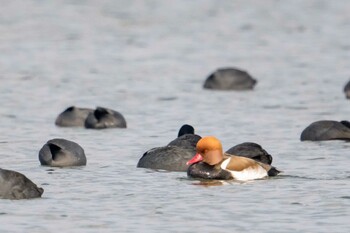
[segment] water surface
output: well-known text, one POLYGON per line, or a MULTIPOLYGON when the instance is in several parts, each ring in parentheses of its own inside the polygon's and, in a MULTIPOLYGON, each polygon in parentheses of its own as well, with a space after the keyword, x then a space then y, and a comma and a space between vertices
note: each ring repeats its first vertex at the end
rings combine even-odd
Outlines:
POLYGON ((0 130, 0 149, 1 167, 21 172, 45 189, 42 199, 13 201, 1 199, 0 222, 1 232, 253 232, 349 232, 350 196, 349 143, 340 141, 322 142, 300 142, 299 137, 302 130, 313 121, 325 119, 334 120, 349 119, 350 111, 342 90, 349 77, 350 43, 350 4, 346 1, 300 1, 254 0, 224 1, 205 0, 185 1, 88 1, 48 1, 33 0, 29 1, 3 1, 0 16, 0 130), (162 146, 174 139, 180 126, 185 123, 192 124, 200 135, 214 135, 222 140, 225 149, 242 142, 251 141, 261 144, 274 158, 273 164, 285 172, 279 177, 242 183, 228 182, 218 185, 204 184, 188 179, 185 173, 173 172, 159 172, 136 168, 137 161, 147 149, 162 146), (70 105, 85 107, 105 106, 120 111, 127 119, 128 129, 89 130, 77 128, 59 128, 54 125, 55 117, 70 105), (39 165, 38 152, 45 142, 54 137, 65 138, 79 143, 85 150, 88 162, 86 167, 72 168, 48 168, 39 165), (228 66, 238 67, 246 70, 259 81, 254 91, 236 92, 215 92, 201 89, 205 79, 215 68, 228 66))

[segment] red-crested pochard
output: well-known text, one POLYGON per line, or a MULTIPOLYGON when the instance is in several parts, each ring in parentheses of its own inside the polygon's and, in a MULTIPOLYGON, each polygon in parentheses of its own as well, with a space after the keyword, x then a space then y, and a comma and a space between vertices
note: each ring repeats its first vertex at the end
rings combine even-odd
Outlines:
POLYGON ((223 153, 222 144, 218 139, 212 136, 208 136, 199 140, 196 146, 196 155, 186 163, 190 166, 187 171, 188 176, 195 178, 212 179, 220 179, 225 180, 234 179, 243 181, 264 178, 264 177, 277 175, 279 171, 270 165, 259 162, 249 158, 226 154, 223 153))

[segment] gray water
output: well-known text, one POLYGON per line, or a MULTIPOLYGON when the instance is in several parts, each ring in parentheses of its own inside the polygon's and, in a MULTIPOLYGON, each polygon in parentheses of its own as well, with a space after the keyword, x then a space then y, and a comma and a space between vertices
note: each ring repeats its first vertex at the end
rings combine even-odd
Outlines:
POLYGON ((341 141, 313 142, 299 142, 301 130, 315 120, 349 120, 350 110, 342 89, 350 76, 350 4, 348 0, 327 1, 227 0, 159 1, 112 1, 67 0, 55 1, 2 1, 0 10, 0 155, 2 168, 19 171, 46 190, 41 198, 30 200, 0 200, 0 232, 349 232, 350 200, 349 143, 341 141), (185 123, 193 125, 200 136, 213 135, 221 139, 225 149, 242 142, 251 141, 261 144, 274 158, 273 164, 284 172, 279 177, 242 183, 228 182, 218 185, 204 185, 180 172, 158 172, 136 167, 137 161, 147 149, 165 145, 176 137, 179 127, 185 123), (55 117, 67 107, 72 105, 83 107, 105 106, 120 111, 127 119, 128 129, 89 130, 80 128, 59 128, 54 125, 55 117), (67 168, 52 168, 40 166, 37 153, 45 142, 56 137, 73 140, 84 148, 88 161, 87 167, 67 168), (207 91, 201 88, 205 79, 217 67, 235 66, 248 71, 258 82, 254 91, 234 92, 207 91))

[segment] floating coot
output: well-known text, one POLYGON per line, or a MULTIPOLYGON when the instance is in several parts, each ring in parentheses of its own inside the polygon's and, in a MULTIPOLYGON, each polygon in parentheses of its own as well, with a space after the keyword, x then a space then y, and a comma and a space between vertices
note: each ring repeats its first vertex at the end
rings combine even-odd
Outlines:
POLYGON ((253 89, 257 81, 253 78, 245 71, 233 68, 222 68, 217 70, 209 76, 206 80, 204 84, 204 88, 208 89, 219 90, 249 90, 253 89))
POLYGON ((89 114, 90 113, 94 111, 93 109, 84 108, 80 108, 73 106, 71 106, 61 113, 60 113, 56 119, 55 123, 57 126, 66 127, 84 127, 86 118, 89 114))
POLYGON ((86 165, 87 161, 83 148, 78 144, 74 142, 64 139, 51 139, 43 146, 39 152, 39 160, 42 166, 43 165, 57 167, 77 166, 81 166, 86 165))
POLYGON ((311 124, 302 131, 300 138, 301 141, 307 141, 305 140, 313 141, 334 140, 349 140, 350 138, 350 122, 346 121, 341 121, 341 122, 329 120, 320 120, 322 121, 317 121, 311 124))
POLYGON ((85 127, 87 128, 94 129, 115 128, 126 128, 126 121, 122 114, 116 111, 109 109, 101 107, 97 107, 94 111, 89 114, 85 122, 85 127))
POLYGON ((246 157, 249 158, 256 160, 256 161, 271 165, 273 159, 271 155, 258 144, 251 142, 245 142, 232 147, 228 150, 225 152, 228 154, 246 157))
POLYGON ((24 175, 20 173, 15 171, 2 169, 0 167, 0 199, 23 199, 38 198, 42 196, 44 189, 39 187, 24 175))
POLYGON ((154 169, 158 170, 177 171, 187 171, 188 166, 186 163, 195 153, 195 147, 198 141, 201 137, 195 134, 192 126, 188 125, 185 125, 180 128, 179 133, 177 138, 171 142, 166 146, 154 148, 149 150, 143 154, 138 163, 137 167, 154 169))

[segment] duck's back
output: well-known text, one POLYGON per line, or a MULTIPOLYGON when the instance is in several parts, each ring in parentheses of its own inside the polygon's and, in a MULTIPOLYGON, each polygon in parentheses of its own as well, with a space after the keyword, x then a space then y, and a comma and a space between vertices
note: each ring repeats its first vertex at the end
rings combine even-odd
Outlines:
POLYGON ((9 199, 25 199, 41 197, 44 191, 43 189, 39 187, 35 184, 32 181, 22 174, 18 172, 9 170, 1 169, 0 167, 0 198, 9 199))
POLYGON ((350 128, 346 126, 347 125, 336 121, 325 120, 323 121, 318 121, 311 124, 307 127, 305 128, 301 134, 300 139, 302 141, 308 140, 313 141, 331 140, 342 139, 350 139, 350 128))
POLYGON ((202 138, 198 135, 194 134, 185 134, 175 139, 168 144, 170 146, 176 146, 184 148, 192 149, 195 151, 196 146, 197 142, 202 138))
POLYGON ((245 142, 232 147, 226 151, 226 153, 232 155, 236 155, 245 157, 250 158, 263 163, 270 164, 272 163, 272 156, 258 144, 257 143, 249 142, 245 142))

